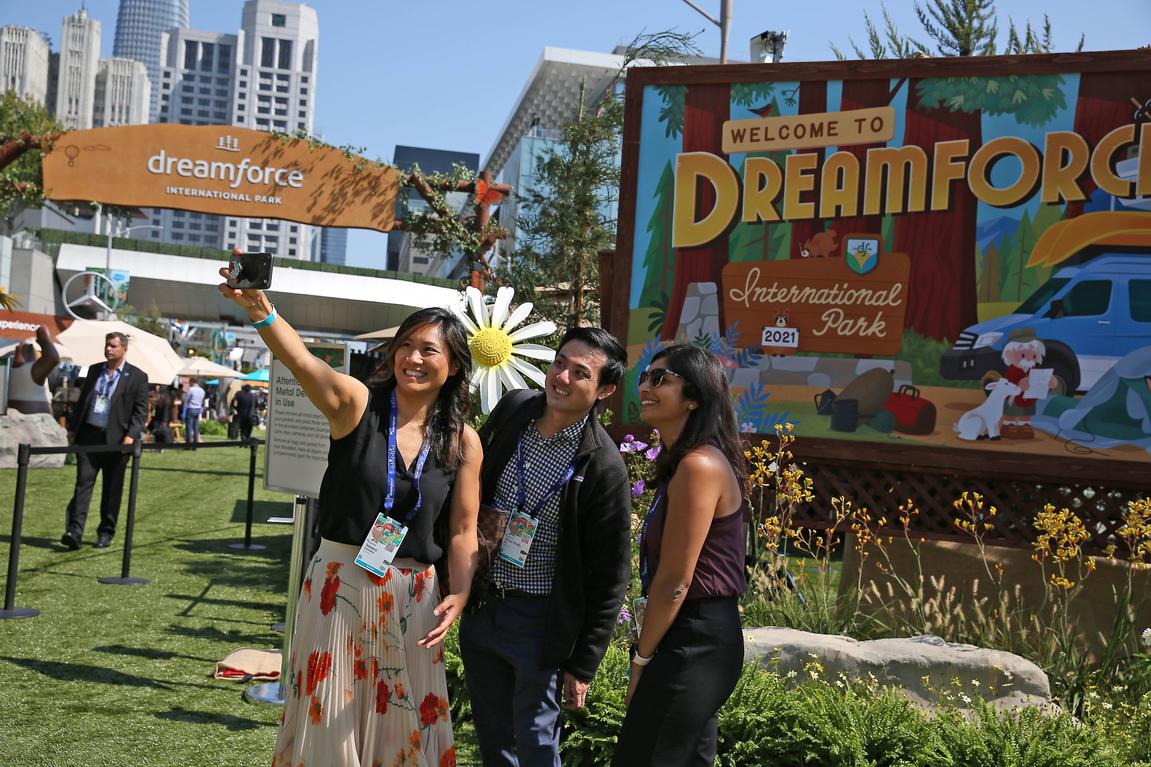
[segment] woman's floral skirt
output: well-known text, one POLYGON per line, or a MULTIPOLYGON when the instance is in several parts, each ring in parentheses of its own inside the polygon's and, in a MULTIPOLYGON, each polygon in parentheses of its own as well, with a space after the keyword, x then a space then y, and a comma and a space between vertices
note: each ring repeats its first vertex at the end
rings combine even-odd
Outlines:
POLYGON ((353 563, 359 547, 323 540, 307 571, 299 599, 290 651, 290 674, 283 682, 285 701, 283 720, 277 737, 273 767, 391 767, 395 765, 442 767, 456 763, 447 697, 442 642, 431 649, 416 645, 438 622, 433 612, 439 598, 434 568, 411 561, 398 561, 380 578, 353 563))

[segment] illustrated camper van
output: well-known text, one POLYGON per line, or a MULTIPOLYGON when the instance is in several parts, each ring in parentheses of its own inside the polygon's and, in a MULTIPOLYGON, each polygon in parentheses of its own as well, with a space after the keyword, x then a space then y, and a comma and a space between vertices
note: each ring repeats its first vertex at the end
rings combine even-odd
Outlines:
POLYGON ((1066 264, 1011 313, 966 328, 940 361, 941 376, 951 380, 976 380, 991 371, 1003 371, 1002 352, 1011 331, 1030 327, 1047 348, 1042 367, 1052 367, 1068 393, 1087 390, 1125 354, 1151 344, 1151 214, 1127 211, 1090 213, 1054 224, 1039 238, 1028 262, 1028 266, 1066 264))

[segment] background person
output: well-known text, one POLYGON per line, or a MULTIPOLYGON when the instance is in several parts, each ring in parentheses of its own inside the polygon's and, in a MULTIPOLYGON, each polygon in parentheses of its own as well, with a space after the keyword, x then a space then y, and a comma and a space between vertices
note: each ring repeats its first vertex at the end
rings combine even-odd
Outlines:
POLYGON ((615 338, 600 328, 581 327, 568 330, 546 375, 544 391, 513 390, 503 397, 480 430, 485 453, 482 476, 484 501, 506 512, 521 510, 538 522, 521 566, 503 558, 494 561, 481 605, 471 607, 461 622, 459 638, 480 752, 485 765, 559 765, 560 705, 576 710, 584 705, 588 688, 609 643, 627 587, 630 559, 631 499, 626 468, 617 447, 596 418, 596 403, 613 393, 627 366, 626 353, 615 338))
POLYGON ((258 423, 259 418, 257 409, 258 403, 256 396, 252 393, 250 385, 244 384, 241 389, 233 398, 233 407, 235 412, 233 418, 237 424, 239 437, 245 442, 250 440, 254 426, 258 423))
POLYGON ((389 347, 380 385, 371 387, 336 371, 312 354, 260 290, 234 290, 221 283, 218 290, 245 310, 272 353, 289 368, 307 395, 329 422, 331 437, 328 466, 320 488, 318 523, 322 542, 309 567, 298 602, 288 678, 300 681, 285 688, 284 716, 275 747, 274 764, 362 765, 403 763, 441 765, 455 762, 441 642, 466 603, 477 556, 476 519, 479 501, 480 442, 466 420, 470 406, 471 359, 465 326, 449 310, 434 308, 417 311, 402 323, 389 347), (377 575, 355 563, 359 552, 384 548, 370 546, 370 532, 381 511, 408 528, 391 564, 376 561, 377 575), (441 599, 434 563, 446 555, 451 576, 450 592, 441 599))
POLYGON ((152 412, 148 427, 156 443, 163 444, 169 444, 173 442, 170 424, 173 419, 173 387, 167 386, 159 386, 152 402, 152 412))
POLYGON ((48 377, 59 363, 59 356, 47 328, 41 324, 35 331, 35 339, 40 348, 40 357, 36 357, 36 348, 30 340, 17 348, 12 365, 9 384, 8 407, 25 414, 45 413, 52 414, 52 399, 48 384, 48 377))
POLYGON ((641 583, 648 603, 632 661, 627 710, 612 763, 620 767, 647 765, 712 765, 717 751, 717 713, 734 688, 741 672, 744 648, 737 602, 746 587, 743 489, 746 472, 737 420, 724 371, 715 357, 700 348, 680 343, 661 351, 640 378, 639 395, 642 421, 659 430, 663 447, 655 467, 656 492, 640 538, 641 583))
MULTIPOLYGON (((89 368, 77 402, 71 413, 68 426, 69 443, 80 445, 130 445, 140 438, 147 419, 148 382, 146 373, 125 361, 129 340, 122 332, 107 333, 104 351, 106 362, 89 368)), ((98 535, 95 545, 99 549, 109 546, 113 538, 121 502, 124 474, 131 456, 127 453, 78 453, 74 495, 68 506, 66 529, 60 540, 63 545, 74 550, 80 547, 94 485, 98 474, 103 471, 103 478, 98 535)))
POLYGON ((197 380, 193 379, 187 391, 184 403, 185 442, 195 447, 200 441, 199 423, 205 408, 206 393, 197 380))

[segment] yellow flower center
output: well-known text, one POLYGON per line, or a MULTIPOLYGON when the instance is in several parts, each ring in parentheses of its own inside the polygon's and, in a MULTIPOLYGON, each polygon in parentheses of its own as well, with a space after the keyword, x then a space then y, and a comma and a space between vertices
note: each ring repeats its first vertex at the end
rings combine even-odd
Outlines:
POLYGON ((497 367, 505 363, 512 355, 513 345, 509 336, 504 330, 493 327, 486 327, 479 330, 469 341, 469 346, 475 362, 484 367, 497 367))

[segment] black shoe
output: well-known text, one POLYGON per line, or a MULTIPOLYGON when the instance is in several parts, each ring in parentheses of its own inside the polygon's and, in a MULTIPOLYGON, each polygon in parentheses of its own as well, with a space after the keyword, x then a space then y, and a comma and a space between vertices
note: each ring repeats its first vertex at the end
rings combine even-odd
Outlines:
POLYGON ((95 544, 94 543, 95 548, 107 548, 111 545, 112 541, 112 536, 105 534, 100 534, 95 544))
POLYGON ((81 547, 81 542, 79 536, 67 530, 62 536, 60 540, 60 543, 70 550, 79 550, 81 547))

